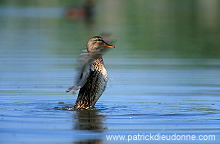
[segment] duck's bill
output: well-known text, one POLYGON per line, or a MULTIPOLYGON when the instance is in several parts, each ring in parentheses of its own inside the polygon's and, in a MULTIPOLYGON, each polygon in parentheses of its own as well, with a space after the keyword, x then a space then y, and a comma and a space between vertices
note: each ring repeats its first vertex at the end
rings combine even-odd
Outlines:
POLYGON ((114 48, 115 48, 115 46, 105 43, 104 43, 103 47, 114 48))

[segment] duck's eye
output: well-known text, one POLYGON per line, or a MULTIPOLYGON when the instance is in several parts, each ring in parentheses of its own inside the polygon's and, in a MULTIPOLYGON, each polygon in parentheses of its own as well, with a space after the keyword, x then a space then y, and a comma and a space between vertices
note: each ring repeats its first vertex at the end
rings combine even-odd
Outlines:
POLYGON ((98 39, 95 41, 102 41, 102 39, 98 39))

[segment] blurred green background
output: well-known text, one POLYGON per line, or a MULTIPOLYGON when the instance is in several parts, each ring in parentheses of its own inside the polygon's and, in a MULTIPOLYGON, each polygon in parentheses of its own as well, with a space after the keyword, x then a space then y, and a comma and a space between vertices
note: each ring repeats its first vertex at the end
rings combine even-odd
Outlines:
POLYGON ((85 47, 85 44, 89 37, 103 33, 107 33, 111 34, 112 39, 116 41, 115 44, 117 50, 111 51, 108 57, 134 57, 138 58, 142 57, 149 58, 220 58, 220 19, 219 15, 220 11, 220 1, 216 0, 126 0, 93 0, 91 8, 92 14, 88 21, 86 16, 82 16, 81 12, 85 10, 85 6, 88 1, 76 0, 22 0, 0 0, 0 27, 1 33, 0 35, 1 49, 31 49, 46 49, 60 55, 77 55, 79 50, 85 47))

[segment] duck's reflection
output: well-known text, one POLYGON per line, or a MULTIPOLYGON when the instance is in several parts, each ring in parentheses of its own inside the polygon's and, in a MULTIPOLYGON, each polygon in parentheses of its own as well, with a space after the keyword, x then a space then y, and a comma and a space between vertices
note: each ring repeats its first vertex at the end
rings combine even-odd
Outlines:
MULTIPOLYGON (((104 126, 103 127, 103 122, 105 118, 105 115, 100 114, 100 111, 95 109, 96 110, 77 110, 75 114, 74 115, 74 122, 75 120, 74 127, 73 125, 74 130, 82 130, 94 132, 100 133, 105 131, 108 128, 104 126)), ((78 144, 81 143, 90 143, 97 144, 104 143, 104 141, 99 137, 95 137, 91 138, 86 138, 82 140, 76 142, 74 142, 78 144)))

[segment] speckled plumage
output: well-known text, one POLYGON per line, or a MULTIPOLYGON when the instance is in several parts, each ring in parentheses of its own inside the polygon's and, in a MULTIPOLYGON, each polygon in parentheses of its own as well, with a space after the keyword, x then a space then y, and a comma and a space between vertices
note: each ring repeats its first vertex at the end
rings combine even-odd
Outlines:
POLYGON ((75 104, 74 107, 78 109, 88 109, 94 106, 97 101, 100 97, 104 91, 106 87, 108 79, 107 71, 106 70, 103 63, 103 60, 100 56, 92 65, 92 66, 94 69, 92 72, 91 70, 88 79, 87 77, 87 81, 85 84, 80 90, 75 104))
POLYGON ((66 92, 68 92, 72 91, 73 95, 78 89, 80 89, 74 108, 79 109, 89 109, 93 107, 104 91, 106 87, 108 79, 107 71, 106 70, 103 62, 102 55, 106 52, 108 48, 113 48, 115 47, 107 43, 100 37, 96 36, 91 38, 88 42, 87 47, 87 51, 83 51, 83 52, 80 56, 78 64, 76 80, 75 85, 69 88, 66 92))

